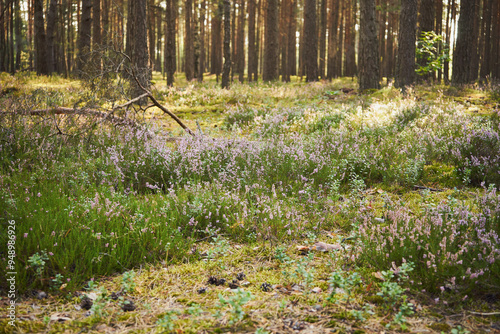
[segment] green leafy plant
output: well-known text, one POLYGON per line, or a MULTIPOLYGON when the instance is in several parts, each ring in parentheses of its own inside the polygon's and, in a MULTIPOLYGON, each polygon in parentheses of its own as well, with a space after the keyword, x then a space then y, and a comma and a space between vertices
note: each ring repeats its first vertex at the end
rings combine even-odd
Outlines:
POLYGON ((38 252, 31 256, 28 260, 28 262, 30 265, 35 271, 38 277, 42 277, 45 267, 46 261, 50 260, 49 259, 46 251, 44 250, 39 253, 38 252))
POLYGON ((438 70, 442 70, 444 63, 449 60, 449 50, 447 44, 443 41, 443 37, 441 35, 437 35, 434 31, 429 31, 427 32, 423 32, 417 42, 416 56, 418 66, 416 70, 417 74, 423 76, 438 70))
POLYGON ((54 289, 58 289, 62 286, 64 277, 62 274, 58 273, 51 281, 52 281, 52 286, 54 289))
POLYGON ((219 318, 223 316, 223 314, 229 314, 229 318, 228 322, 232 325, 240 321, 244 318, 245 314, 243 310, 243 306, 255 297, 250 292, 238 288, 235 293, 235 294, 226 298, 221 294, 219 294, 219 301, 216 307, 218 309, 214 315, 215 317, 219 318))
POLYGON ((122 277, 122 283, 121 281, 122 290, 127 293, 133 292, 135 290, 136 284, 134 281, 136 274, 133 270, 124 273, 122 277))
POLYGON ((175 310, 171 310, 167 312, 155 323, 162 329, 162 330, 170 332, 171 331, 175 328, 175 321, 178 319, 179 311, 175 310))
POLYGON ((339 300, 337 296, 340 292, 341 299, 345 301, 348 306, 350 299, 353 294, 355 288, 361 284, 361 277, 357 271, 347 275, 342 272, 338 271, 334 271, 331 275, 329 281, 330 285, 333 287, 333 290, 327 299, 330 302, 335 302, 335 304, 339 300), (336 290, 337 287, 341 290, 336 290))

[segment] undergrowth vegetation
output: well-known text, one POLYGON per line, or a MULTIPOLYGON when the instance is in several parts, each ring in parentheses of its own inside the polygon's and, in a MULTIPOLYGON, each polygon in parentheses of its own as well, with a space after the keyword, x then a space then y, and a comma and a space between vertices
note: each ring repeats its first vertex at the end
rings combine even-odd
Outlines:
MULTIPOLYGON (((500 110, 494 108, 486 115, 471 114, 463 106, 437 92, 435 100, 421 100, 415 91, 404 97, 390 87, 370 95, 344 94, 338 90, 347 82, 236 85, 230 90, 221 90, 213 84, 193 84, 181 89, 159 89, 157 93, 166 105, 187 107, 216 105, 222 109, 223 128, 206 127, 204 135, 171 139, 172 134, 162 130, 161 121, 134 128, 118 127, 92 123, 77 116, 28 117, 16 112, 26 107, 47 108, 57 103, 77 100, 73 91, 39 88, 29 96, 18 90, 0 97, 0 222, 4 230, 8 220, 16 221, 18 289, 22 292, 37 289, 81 288, 89 279, 126 271, 145 263, 175 263, 202 257, 191 249, 200 241, 210 239, 252 244, 269 243, 272 247, 319 237, 326 231, 338 231, 348 250, 341 259, 346 265, 364 269, 350 273, 332 272, 330 301, 350 307, 353 293, 369 272, 387 271, 380 292, 387 308, 394 311, 394 323, 404 328, 404 317, 415 312, 398 285, 390 285, 399 269, 404 268, 405 284, 411 280, 413 291, 426 292, 444 299, 460 299, 497 289, 500 285, 500 150, 500 110)), ((247 316, 241 306, 253 298, 251 294, 239 289, 233 297, 219 296, 218 317, 228 316, 230 326, 239 323, 247 316)), ((311 259, 294 262, 282 252, 280 261, 289 269, 293 262, 297 269, 285 275, 308 291, 315 285, 314 272, 308 269, 311 259)), ((359 320, 371 315, 373 305, 356 304, 346 315, 359 320)), ((158 326, 171 331, 179 314, 170 312, 158 319, 158 326)), ((7 266, 6 252, 2 249, 0 264, 2 277, 7 266)), ((9 76, 3 85, 15 87, 17 81, 9 76)), ((222 251, 213 252, 209 259, 216 261, 222 251)), ((7 245, 7 234, 1 233, 1 244, 7 245)))

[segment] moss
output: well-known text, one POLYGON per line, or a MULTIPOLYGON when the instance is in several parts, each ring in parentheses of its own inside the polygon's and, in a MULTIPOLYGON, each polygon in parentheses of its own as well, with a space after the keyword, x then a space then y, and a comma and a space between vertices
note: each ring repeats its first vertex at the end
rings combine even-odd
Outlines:
POLYGON ((455 167, 448 165, 435 162, 434 164, 424 166, 422 178, 422 182, 425 184, 434 185, 438 184, 444 187, 453 188, 461 185, 460 179, 458 178, 455 167))
POLYGON ((338 326, 338 322, 334 320, 330 320, 325 326, 325 327, 330 328, 334 328, 338 326))
POLYGON ((309 315, 305 317, 304 320, 305 321, 309 323, 315 323, 319 321, 319 320, 318 316, 309 315))
POLYGON ((371 296, 366 296, 365 299, 368 302, 379 305, 384 303, 384 299, 381 296, 377 295, 369 295, 371 296))
POLYGON ((451 326, 445 323, 440 323, 436 322, 428 326, 430 328, 437 331, 442 332, 448 332, 451 330, 451 326))

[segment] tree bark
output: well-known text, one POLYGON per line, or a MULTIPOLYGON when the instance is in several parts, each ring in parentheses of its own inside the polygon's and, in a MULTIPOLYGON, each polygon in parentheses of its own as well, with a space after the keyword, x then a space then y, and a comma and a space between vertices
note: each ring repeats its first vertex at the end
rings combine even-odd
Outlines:
POLYGON ((399 29, 399 40, 395 86, 405 91, 407 86, 411 86, 415 80, 415 66, 416 44, 415 46, 417 27, 417 12, 418 0, 402 0, 401 7, 399 29))
POLYGON ((205 22, 206 4, 206 0, 202 0, 201 4, 200 13, 200 52, 199 61, 198 78, 198 82, 202 82, 205 69, 205 22))
POLYGON ((356 1, 349 0, 347 10, 346 20, 345 37, 345 56, 344 75, 354 77, 356 74, 355 49, 355 39, 356 7, 356 1))
POLYGON ((167 78, 167 86, 173 86, 174 82, 174 76, 176 68, 176 42, 175 38, 176 26, 176 13, 175 9, 174 0, 166 0, 166 32, 165 55, 165 63, 167 78))
POLYGON ((186 79, 187 81, 191 81, 194 76, 194 49, 193 42, 192 19, 192 12, 193 8, 192 4, 192 0, 185 0, 185 32, 184 53, 185 65, 184 63, 185 68, 184 68, 186 79))
POLYGON ((230 47, 231 35, 230 17, 231 11, 230 0, 223 0, 223 7, 224 13, 223 17, 224 23, 224 42, 223 40, 224 48, 224 60, 223 71, 221 81, 221 87, 228 89, 229 87, 229 77, 231 69, 231 51, 230 47))
POLYGON ((239 81, 242 82, 244 81, 245 57, 244 47, 245 45, 245 39, 244 35, 245 27, 245 18, 246 14, 245 9, 245 0, 240 0, 238 24, 238 50, 237 55, 238 53, 237 64, 239 77, 239 81))
POLYGON ((453 62, 452 83, 454 85, 458 85, 467 84, 472 82, 477 78, 473 77, 471 69, 475 50, 473 49, 474 39, 478 38, 474 34, 474 29, 471 29, 474 23, 475 5, 476 0, 462 0, 461 2, 456 45, 455 49, 453 62))
POLYGON ((317 62, 318 52, 318 48, 316 26, 316 0, 305 0, 304 9, 304 60, 306 79, 309 82, 318 80, 318 66, 317 62))
POLYGON ((101 0, 93 0, 93 4, 92 9, 93 15, 92 19, 93 23, 93 29, 92 33, 93 43, 94 46, 99 46, 102 44, 101 33, 101 0))
POLYGON ((256 0, 248 0, 248 16, 249 14, 248 23, 248 68, 247 72, 248 77, 248 81, 257 81, 257 75, 256 71, 257 67, 257 60, 258 54, 257 56, 256 41, 256 0))
POLYGON ((92 4, 92 0, 82 0, 82 11, 80 19, 79 28, 78 51, 77 68, 81 75, 85 71, 85 67, 88 62, 91 49, 91 27, 92 21, 91 14, 92 4))
POLYGON ((491 76, 494 80, 500 78, 500 17, 500 1, 493 0, 492 17, 492 27, 491 40, 493 41, 491 49, 490 62, 491 72, 491 76))
POLYGON ((48 70, 49 74, 55 71, 56 67, 55 56, 55 51, 54 42, 56 26, 56 21, 57 11, 56 13, 57 0, 50 0, 49 10, 47 16, 47 60, 48 70))
POLYGON ((362 91, 368 89, 380 89, 379 76, 379 59, 377 37, 377 29, 375 17, 375 0, 360 0, 360 35, 359 58, 359 73, 358 77, 359 83, 359 89, 362 91))
POLYGON ((223 5, 221 1, 216 7, 212 17, 212 22, 211 27, 212 31, 211 33, 212 37, 211 50, 211 74, 215 74, 218 82, 220 73, 222 72, 222 53, 223 49, 222 40, 222 25, 223 9, 223 5))
MULTIPOLYGON (((288 61, 288 76, 295 75, 297 74, 296 67, 297 58, 296 55, 296 36, 297 24, 296 20, 297 4, 298 0, 291 0, 289 11, 289 15, 288 38, 288 57, 287 55, 288 61)), ((287 79, 290 81, 290 78, 287 79)))
POLYGON ((130 64, 133 74, 133 78, 130 78, 130 92, 132 96, 139 96, 143 91, 143 89, 149 89, 151 77, 151 69, 149 65, 148 40, 147 35, 147 5, 146 0, 135 0, 128 3, 129 4, 127 30, 127 42, 126 49, 130 59, 130 64))
POLYGON ((34 40, 35 44, 35 66, 37 74, 49 74, 49 70, 47 60, 47 49, 45 29, 43 13, 43 0, 34 0, 34 24, 35 36, 34 40))
POLYGON ((326 57, 326 42, 327 20, 327 0, 321 0, 320 11, 320 26, 319 37, 320 35, 319 44, 319 76, 321 79, 325 79, 326 57))
POLYGON ((268 81, 277 80, 279 77, 279 32, 278 28, 279 16, 278 0, 268 0, 267 2, 265 30, 264 62, 264 70, 262 75, 263 81, 268 81))
POLYGON ((330 8, 329 23, 329 28, 328 35, 329 33, 328 44, 328 50, 327 73, 327 79, 331 80, 332 79, 338 76, 338 74, 336 71, 336 62, 338 55, 338 47, 337 38, 339 11, 339 0, 331 0, 330 8))

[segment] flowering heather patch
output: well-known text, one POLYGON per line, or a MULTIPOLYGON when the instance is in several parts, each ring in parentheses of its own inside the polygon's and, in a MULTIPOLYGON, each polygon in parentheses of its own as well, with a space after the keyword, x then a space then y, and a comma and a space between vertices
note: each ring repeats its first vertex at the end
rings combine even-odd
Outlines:
MULTIPOLYGON (((371 104, 356 96, 351 103, 331 104, 322 97, 330 85, 312 84, 288 87, 279 84, 259 85, 254 95, 247 87, 237 84, 229 92, 206 85, 198 88, 170 89, 165 92, 173 104, 188 106, 211 104, 240 105, 229 112, 226 121, 228 128, 215 137, 181 137, 173 143, 166 140, 169 135, 151 125, 144 128, 90 128, 80 133, 80 122, 69 116, 60 116, 57 128, 51 118, 36 123, 30 119, 0 114, 0 202, 2 218, 11 217, 18 221, 20 263, 26 263, 31 256, 45 250, 49 256, 41 279, 36 278, 34 268, 27 265, 19 269, 23 284, 20 289, 43 285, 58 274, 72 278, 72 284, 78 284, 92 277, 130 268, 144 262, 182 259, 194 241, 215 231, 231 240, 264 241, 301 239, 308 231, 318 232, 332 227, 341 228, 347 233, 360 208, 365 189, 376 184, 409 188, 422 181, 425 166, 437 162, 450 168, 459 185, 475 185, 483 181, 487 184, 499 183, 499 129, 496 121, 471 116, 455 106, 419 103, 411 99, 396 99, 387 103, 378 100, 371 104), (295 106, 280 101, 293 98, 301 99, 295 106), (314 99, 315 103, 306 103, 307 98, 314 99), (59 128, 69 135, 59 135, 59 128)), ((373 219, 367 218, 359 231, 369 246, 367 250, 386 265, 403 257, 386 239, 393 230, 405 233, 415 230, 421 249, 412 250, 417 273, 425 278, 424 283, 433 286, 454 277, 456 282, 487 278, 491 282, 496 259, 498 229, 492 228, 499 221, 494 214, 479 216, 478 209, 445 206, 415 216, 403 208, 388 210, 389 223, 377 227, 377 234, 370 235, 373 219), (486 252, 475 243, 459 254, 471 232, 477 240, 490 240, 486 252), (464 268, 446 264, 456 257, 470 265, 464 268), (438 269, 433 275, 428 274, 427 260, 438 269), (464 225, 457 224, 461 213, 465 215, 464 225), (447 252, 434 248, 443 243, 447 252), (419 263, 424 251, 429 259, 419 263), (480 263, 495 259, 488 267, 480 263), (465 258, 473 253, 476 260, 465 258), (397 230, 404 223, 403 231, 397 230)), ((497 204, 487 204, 491 212, 497 213, 497 204)), ((399 235, 397 241, 411 240, 409 236, 399 235)), ((4 266, 4 257, 0 255, 0 265, 4 266)))
POLYGON ((360 258, 376 268, 385 268, 394 263, 409 261, 415 263, 414 280, 424 289, 433 293, 449 288, 463 292, 477 291, 500 285, 500 197, 495 188, 493 186, 482 195, 478 196, 472 205, 466 205, 451 197, 447 203, 442 203, 436 206, 430 205, 419 215, 415 215, 404 205, 400 204, 384 213, 386 220, 380 224, 372 215, 366 214, 358 228, 360 258))

